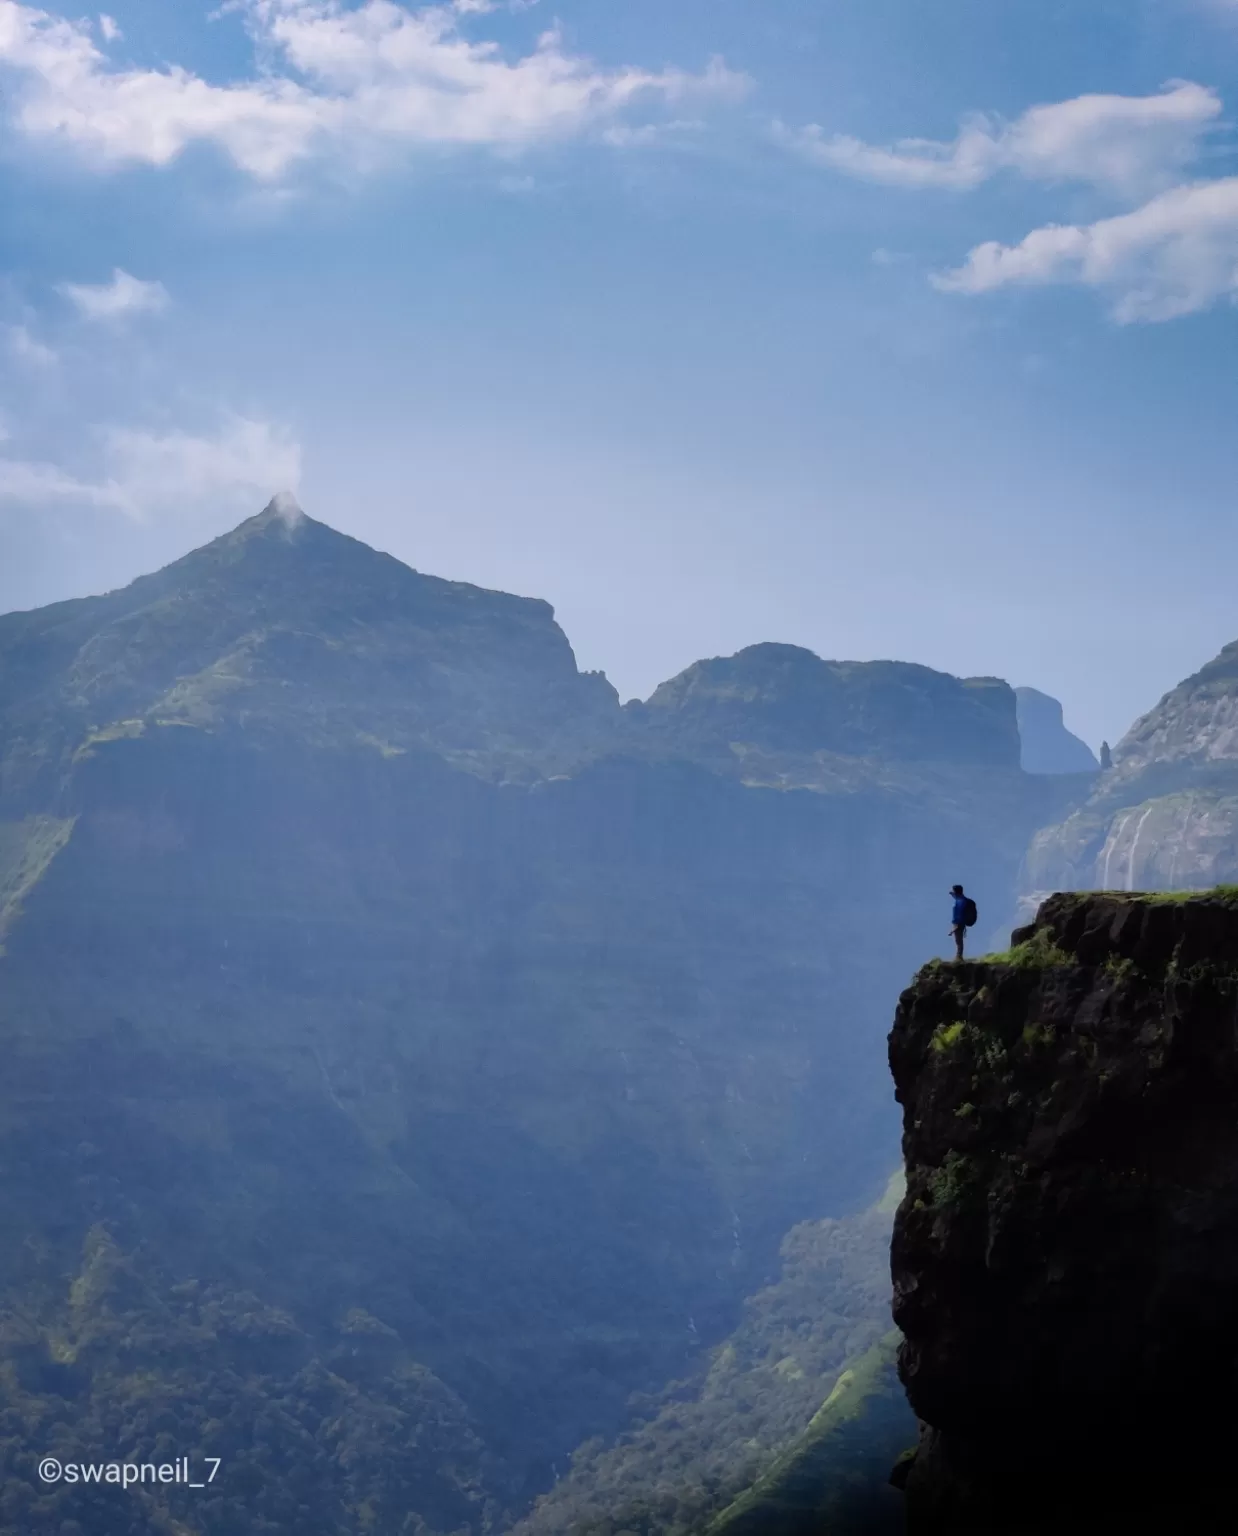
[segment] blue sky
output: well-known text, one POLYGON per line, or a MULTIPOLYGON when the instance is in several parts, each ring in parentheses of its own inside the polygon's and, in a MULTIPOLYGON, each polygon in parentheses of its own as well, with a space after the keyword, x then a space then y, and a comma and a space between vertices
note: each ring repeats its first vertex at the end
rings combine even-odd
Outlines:
POLYGON ((1236 280, 1238 265, 1238 4, 1223 0, 828 0, 457 0, 457 4, 251 0, 224 5, 111 0, 105 16, 0 3, 0 610, 113 587, 228 528, 289 486, 312 514, 434 573, 549 598, 585 666, 603 668, 629 698, 697 659, 772 638, 843 658, 893 657, 1039 686, 1064 700, 1068 723, 1093 743, 1114 739, 1164 691, 1238 635, 1236 280))

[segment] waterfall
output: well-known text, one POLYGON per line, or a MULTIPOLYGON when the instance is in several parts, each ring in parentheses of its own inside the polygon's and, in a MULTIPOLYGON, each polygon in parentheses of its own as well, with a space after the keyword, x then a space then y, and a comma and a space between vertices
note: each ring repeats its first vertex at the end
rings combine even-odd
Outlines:
POLYGON ((1130 891, 1134 889, 1133 882, 1136 852, 1140 835, 1145 823, 1155 806, 1151 803, 1143 813, 1136 827, 1129 856, 1125 890, 1130 891))
POLYGON ((1109 890, 1109 881, 1110 865, 1112 857, 1126 826, 1134 812, 1130 811, 1123 817, 1116 830, 1107 841, 1100 889, 1109 890))

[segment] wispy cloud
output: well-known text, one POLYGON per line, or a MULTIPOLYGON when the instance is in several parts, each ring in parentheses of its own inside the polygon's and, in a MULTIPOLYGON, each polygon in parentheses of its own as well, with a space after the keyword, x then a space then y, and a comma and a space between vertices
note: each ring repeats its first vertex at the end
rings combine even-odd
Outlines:
POLYGON ((252 507, 256 498, 269 498, 278 488, 298 485, 301 468, 301 446, 290 433, 269 423, 243 417, 229 417, 214 434, 200 435, 181 430, 162 432, 115 426, 101 429, 102 465, 98 477, 81 476, 55 463, 0 457, 0 499, 35 505, 59 503, 110 509, 138 521, 177 515, 189 510, 252 507))
POLYGON ((15 324, 8 328, 8 349, 12 357, 22 364, 40 369, 50 368, 58 362, 58 354, 54 349, 39 341, 25 324, 15 324))
POLYGON ((903 139, 889 146, 875 146, 845 135, 827 136, 817 124, 795 131, 780 126, 777 133, 784 143, 812 161, 849 175, 893 186, 969 190, 1007 169, 1039 182, 1084 182, 1122 196, 1139 196, 1163 186, 1196 156, 1200 138, 1215 124, 1223 107, 1214 90, 1191 82, 1173 82, 1153 96, 1084 95, 1058 103, 1035 106, 1011 123, 983 115, 967 119, 954 140, 903 139))
POLYGON ((378 0, 347 7, 338 0, 236 0, 265 65, 248 80, 217 85, 177 65, 158 70, 116 67, 87 26, 12 0, 0 0, 0 65, 14 77, 12 121, 27 136, 64 145, 104 167, 133 161, 166 166, 193 143, 212 143, 249 175, 270 182, 313 155, 342 152, 362 162, 384 144, 469 145, 514 148, 588 133, 642 111, 701 97, 736 97, 746 83, 717 60, 698 73, 675 69, 607 68, 567 50, 559 31, 547 31, 524 56, 507 58, 496 43, 467 36, 462 25, 490 8, 473 0, 452 4, 409 6, 378 0))
POLYGON ((1205 309, 1220 298, 1238 294, 1238 176, 1173 188, 1131 212, 1085 225, 1050 225, 1034 230, 1015 246, 991 241, 974 248, 961 268, 935 278, 937 286, 945 290, 974 295, 1016 285, 1081 284, 1110 294, 1114 317, 1121 322, 1167 320, 1205 309))
POLYGON ((1081 285, 1105 293, 1119 322, 1166 320, 1204 309, 1220 298, 1238 293, 1238 178, 1183 182, 1182 177, 1200 152, 1203 139, 1219 125, 1223 104, 1214 89, 1178 80, 1151 96, 1086 95, 1030 109, 1011 123, 979 116, 968 120, 952 142, 908 138, 885 148, 843 136, 828 137, 817 127, 780 131, 784 141, 813 161, 851 175, 893 186, 971 190, 1004 170, 1042 184, 1081 182, 1134 209, 1086 223, 1044 224, 1013 245, 989 240, 975 247, 960 266, 931 279, 941 291, 974 295, 1014 286, 1081 285))
POLYGON ((84 318, 95 321, 117 320, 134 314, 159 312, 168 306, 169 296, 163 284, 157 281, 143 281, 117 267, 109 283, 97 285, 61 284, 60 291, 73 303, 84 318))

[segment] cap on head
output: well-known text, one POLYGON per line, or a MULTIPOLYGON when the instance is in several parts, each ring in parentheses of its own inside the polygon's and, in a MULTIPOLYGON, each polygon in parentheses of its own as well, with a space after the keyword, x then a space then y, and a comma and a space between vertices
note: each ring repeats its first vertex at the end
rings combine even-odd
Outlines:
POLYGON ((956 895, 960 895, 964 894, 964 887, 960 884, 956 884, 952 887, 951 894, 956 895))

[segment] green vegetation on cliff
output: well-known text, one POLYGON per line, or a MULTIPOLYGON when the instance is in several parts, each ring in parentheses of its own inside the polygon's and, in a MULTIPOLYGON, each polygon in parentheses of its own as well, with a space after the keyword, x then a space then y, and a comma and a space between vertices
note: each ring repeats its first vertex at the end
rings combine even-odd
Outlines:
MULTIPOLYGON (((800 1224, 783 1240, 781 1277, 747 1301, 739 1328, 709 1356, 696 1377, 671 1385, 645 1409, 648 1416, 609 1447, 598 1441, 576 1451, 570 1470, 518 1528, 521 1536, 688 1536, 737 1499, 735 1509, 765 1508, 769 1499, 803 1499, 808 1482, 814 1487, 805 1509, 818 1509, 862 1492, 879 1506, 892 1460, 914 1436, 914 1426, 901 1395, 892 1374, 889 1334, 888 1244, 893 1207, 904 1186, 900 1173, 872 1211, 853 1217, 800 1224), (857 1414, 864 1420, 844 1432, 857 1414)), ((717 1528, 730 1530, 730 1510, 717 1528)))
POLYGON ((751 1488, 708 1527, 706 1536, 814 1536, 825 1530, 833 1536, 895 1536, 904 1529, 902 1496, 890 1487, 890 1470, 914 1439, 916 1426, 897 1375, 896 1360, 900 1335, 892 1330, 846 1368, 802 1437, 751 1488))

